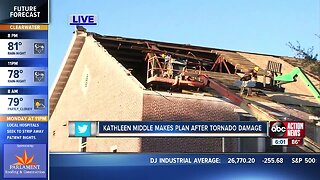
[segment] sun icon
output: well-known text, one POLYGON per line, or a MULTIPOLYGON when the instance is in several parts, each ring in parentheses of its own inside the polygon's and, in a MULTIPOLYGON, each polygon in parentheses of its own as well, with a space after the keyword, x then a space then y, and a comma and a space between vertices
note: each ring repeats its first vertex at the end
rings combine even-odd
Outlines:
POLYGON ((36 101, 35 106, 38 108, 41 104, 39 101, 36 101))
POLYGON ((16 156, 17 161, 18 162, 13 165, 35 165, 37 164, 33 162, 34 156, 29 157, 28 158, 27 153, 25 149, 23 154, 22 157, 16 156))
POLYGON ((44 100, 45 99, 34 99, 34 109, 38 110, 45 109, 44 100))

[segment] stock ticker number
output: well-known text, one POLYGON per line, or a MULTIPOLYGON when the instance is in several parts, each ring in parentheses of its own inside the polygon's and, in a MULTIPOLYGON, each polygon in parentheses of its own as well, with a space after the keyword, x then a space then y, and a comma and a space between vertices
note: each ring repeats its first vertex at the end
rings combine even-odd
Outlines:
POLYGON ((228 164, 253 164, 257 161, 256 160, 255 158, 228 158, 228 164))
POLYGON ((280 164, 284 163, 284 159, 282 158, 263 158, 262 162, 265 164, 280 164))

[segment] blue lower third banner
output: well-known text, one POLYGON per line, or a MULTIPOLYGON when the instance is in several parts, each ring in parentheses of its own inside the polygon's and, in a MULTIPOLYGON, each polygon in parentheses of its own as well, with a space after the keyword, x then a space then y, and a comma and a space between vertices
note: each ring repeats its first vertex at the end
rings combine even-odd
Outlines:
POLYGON ((210 180, 214 179, 239 180, 272 180, 296 180, 309 179, 307 180, 319 179, 320 161, 320 154, 227 154, 106 154, 100 153, 66 154, 53 154, 50 155, 50 179, 65 179, 63 180, 76 179, 78 180, 83 179, 119 179, 142 180, 146 179, 159 180, 167 179, 180 180, 210 180))
POLYGON ((105 122, 107 121, 91 122, 79 121, 77 122, 73 121, 69 123, 69 136, 72 137, 119 137, 267 137, 268 133, 268 122, 162 122, 152 122, 130 121, 120 121, 122 122, 111 121, 105 122))

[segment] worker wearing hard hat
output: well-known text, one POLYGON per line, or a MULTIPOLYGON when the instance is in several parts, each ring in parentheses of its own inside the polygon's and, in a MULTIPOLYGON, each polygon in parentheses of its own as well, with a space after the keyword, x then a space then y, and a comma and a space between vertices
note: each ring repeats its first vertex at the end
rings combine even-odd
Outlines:
POLYGON ((252 76, 256 81, 257 77, 257 72, 258 72, 260 68, 257 66, 252 69, 249 69, 249 70, 245 72, 244 76, 239 80, 243 81, 247 81, 252 80, 252 76))
MULTIPOLYGON (((249 70, 245 72, 244 76, 239 80, 243 82, 242 83, 240 90, 240 95, 242 95, 244 91, 245 88, 247 88, 247 96, 251 96, 252 94, 252 87, 254 86, 250 85, 253 83, 248 83, 249 81, 251 82, 253 77, 256 82, 257 78, 257 72, 259 71, 259 67, 255 66, 257 67, 252 68, 254 69, 249 69, 249 70)), ((255 82, 254 85, 255 87, 255 82)))
POLYGON ((165 60, 164 63, 164 68, 167 68, 167 66, 169 62, 171 59, 171 55, 167 54, 163 54, 165 53, 161 54, 161 57, 165 60))

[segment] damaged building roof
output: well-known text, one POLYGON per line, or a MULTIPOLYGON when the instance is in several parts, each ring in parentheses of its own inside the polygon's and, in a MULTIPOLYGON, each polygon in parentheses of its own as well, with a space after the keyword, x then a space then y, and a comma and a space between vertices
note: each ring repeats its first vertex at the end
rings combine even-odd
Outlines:
MULTIPOLYGON (((52 90, 50 98, 50 117, 53 113, 70 75, 77 61, 77 59, 85 42, 86 37, 91 36, 99 46, 103 47, 105 51, 113 56, 126 70, 129 75, 138 80, 142 88, 147 89, 152 85, 157 84, 151 88, 163 87, 158 84, 154 82, 169 83, 174 83, 174 79, 166 78, 166 82, 162 77, 150 75, 150 63, 149 59, 156 58, 160 58, 161 54, 166 54, 176 59, 182 59, 187 60, 187 66, 190 66, 189 74, 204 74, 215 80, 231 90, 238 93, 238 89, 234 86, 234 82, 239 79, 247 70, 257 66, 260 67, 258 74, 260 78, 258 81, 262 81, 262 77, 265 73, 268 61, 278 62, 282 64, 282 73, 288 73, 296 66, 299 61, 288 57, 239 51, 197 46, 186 44, 180 44, 140 39, 128 38, 113 36, 104 36, 92 32, 88 32, 84 29, 78 29, 74 36, 52 90)), ((257 90, 264 95, 248 99, 253 102, 257 103, 271 111, 278 112, 280 108, 287 118, 291 116, 293 120, 300 120, 307 121, 305 113, 296 113, 300 111, 305 112, 304 108, 296 108, 293 106, 306 106, 319 109, 319 105, 311 94, 301 81, 283 85, 285 92, 274 92, 266 90, 257 90)), ((306 71, 309 78, 314 84, 319 84, 319 78, 310 71, 306 71)), ((198 87, 197 84, 188 84, 191 81, 184 81, 188 86, 193 86, 198 87)), ((162 66, 161 63, 155 66, 162 66)), ((209 91, 207 88, 202 91, 209 91)), ((155 90, 164 90, 160 88, 155 90)), ((160 71, 163 69, 155 69, 160 71)))
MULTIPOLYGON (((253 68, 256 66, 260 67, 258 74, 263 75, 265 71, 268 61, 273 61, 282 64, 282 69, 283 73, 289 73, 297 64, 298 59, 281 56, 272 55, 238 51, 196 46, 188 44, 179 44, 139 39, 127 38, 115 36, 104 36, 94 33, 87 33, 93 36, 100 44, 126 68, 131 70, 131 72, 145 87, 147 82, 147 63, 146 59, 147 53, 165 53, 174 56, 187 59, 191 62, 198 63, 202 63, 204 73, 209 75, 231 88, 233 88, 233 82, 241 77, 241 73, 253 68)), ((273 100, 281 103, 294 104, 306 106, 319 106, 319 105, 304 84, 298 80, 297 82, 283 85, 286 90, 285 92, 292 94, 274 93, 265 91, 264 93, 273 100)), ((305 71, 309 78, 315 85, 319 85, 319 78, 310 71, 305 71)), ((298 63, 299 68, 303 66, 298 63)))
MULTIPOLYGON (((282 64, 284 73, 288 72, 295 66, 303 67, 301 61, 295 58, 257 53, 220 49, 207 47, 195 46, 188 44, 179 44, 173 43, 123 37, 102 35, 92 32, 87 32, 83 27, 78 27, 77 33, 86 32, 87 36, 91 36, 100 44, 117 60, 143 85, 147 88, 147 64, 146 57, 148 53, 165 53, 173 56, 185 58, 194 63, 201 63, 203 66, 203 71, 211 77, 221 82, 230 88, 234 88, 234 81, 240 78, 241 74, 248 70, 256 66, 260 67, 258 74, 263 76, 268 61, 270 60, 278 62, 282 64), (215 69, 211 68, 216 64, 215 69)), ((286 93, 270 92, 264 91, 264 93, 274 101, 285 104, 308 106, 319 106, 307 89, 303 87, 302 82, 297 82, 284 85, 286 93)), ((75 43, 69 49, 68 57, 64 59, 68 62, 62 68, 66 69, 56 81, 59 86, 56 92, 58 95, 63 88, 63 79, 67 79, 69 71, 74 65, 83 45, 84 36, 76 36, 75 43)), ((316 86, 320 84, 320 79, 308 69, 305 71, 309 78, 316 86)))

